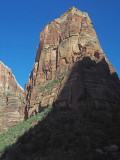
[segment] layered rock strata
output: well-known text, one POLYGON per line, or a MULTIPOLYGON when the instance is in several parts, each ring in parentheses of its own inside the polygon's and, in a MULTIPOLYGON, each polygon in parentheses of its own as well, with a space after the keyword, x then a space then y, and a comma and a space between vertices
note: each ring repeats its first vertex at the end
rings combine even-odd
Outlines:
MULTIPOLYGON (((93 102, 98 108, 104 103, 106 107, 113 103, 114 98, 116 99, 116 103, 119 104, 120 93, 117 86, 114 87, 115 83, 113 79, 110 75, 113 75, 115 72, 115 78, 116 76, 116 72, 113 66, 109 62, 104 53, 101 47, 91 21, 87 13, 86 12, 82 12, 76 8, 72 7, 59 18, 54 20, 47 25, 45 27, 40 34, 40 42, 37 50, 35 62, 33 66, 33 70, 30 75, 28 82, 25 87, 26 100, 25 113, 27 118, 34 114, 41 111, 42 108, 47 106, 53 104, 53 102, 59 101, 61 106, 72 106, 85 104, 84 99, 89 95, 89 103, 93 102), (88 62, 88 68, 83 69, 78 67, 74 72, 73 71, 76 65, 85 57, 89 57, 92 62, 98 64, 104 61, 103 66, 101 65, 96 68, 95 69, 95 65, 89 66, 89 62, 86 61, 86 68, 88 62), (73 78, 68 79, 72 72, 73 74, 71 77, 73 78), (79 99, 83 99, 83 101, 78 103, 79 99), (79 69, 81 69, 79 77, 78 75, 79 69), (107 73, 109 75, 110 81, 107 77, 107 73), (112 80, 113 82, 108 83, 112 80)), ((119 84, 119 79, 116 77, 117 84, 119 84)))
POLYGON ((24 110, 22 106, 23 102, 22 101, 24 97, 24 91, 17 82, 11 70, 0 61, 0 130, 6 130, 10 127, 15 125, 22 120, 23 120, 24 114, 24 110))

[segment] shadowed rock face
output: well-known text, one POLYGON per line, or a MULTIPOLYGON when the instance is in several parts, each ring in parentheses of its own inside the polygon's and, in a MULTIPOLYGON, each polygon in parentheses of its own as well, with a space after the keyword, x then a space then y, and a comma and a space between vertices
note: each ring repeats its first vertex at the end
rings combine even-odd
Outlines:
POLYGON ((114 92, 117 97, 118 95, 117 91, 112 91, 114 84, 109 82, 111 80, 106 80, 107 76, 106 71, 110 70, 110 74, 117 73, 113 67, 109 62, 106 57, 100 45, 96 34, 91 21, 87 13, 86 12, 82 12, 76 8, 72 7, 65 13, 59 18, 54 20, 47 25, 40 34, 40 42, 37 51, 36 58, 35 62, 33 66, 33 70, 30 75, 28 82, 25 87, 26 99, 26 118, 41 111, 42 107, 46 107, 46 106, 50 105, 58 99, 61 101, 61 105, 66 105, 65 97, 69 102, 69 106, 74 106, 78 97, 82 106, 83 102, 81 100, 83 96, 88 97, 88 93, 92 103, 94 103, 99 106, 105 102, 108 106, 114 98, 113 99, 114 92), (104 60, 107 65, 107 69, 104 66, 98 69, 93 66, 93 67, 82 69, 80 74, 81 78, 81 83, 78 79, 78 75, 79 69, 75 71, 69 84, 67 84, 65 91, 62 90, 67 80, 71 71, 76 63, 76 62, 81 61, 84 57, 88 57, 92 60, 94 60, 94 63, 98 63, 104 60), (61 92, 64 92, 64 97, 62 100, 59 96, 61 92), (108 86, 106 83, 110 83, 108 86), (110 88, 106 87, 110 86, 110 88), (73 98, 76 97, 76 99, 73 98))
POLYGON ((115 109, 119 109, 120 101, 120 81, 116 72, 111 74, 109 68, 109 66, 104 59, 96 63, 96 61, 92 61, 89 57, 84 57, 82 61, 77 61, 71 71, 66 82, 55 103, 56 106, 59 107, 65 106, 69 108, 70 107, 79 107, 84 110, 86 108, 91 113, 93 108, 94 110, 94 107, 99 110, 107 110, 112 111, 113 107, 115 109))
POLYGON ((0 130, 7 130, 8 128, 8 127, 16 125, 19 121, 23 120, 22 102, 24 94, 23 92, 24 92, 22 88, 20 87, 12 73, 11 70, 0 61, 0 130))
POLYGON ((46 160, 87 160, 120 160, 120 137, 119 139, 120 131, 120 92, 119 88, 120 86, 120 82, 118 78, 116 73, 111 74, 108 65, 104 59, 97 63, 93 61, 88 57, 84 57, 81 61, 76 62, 71 71, 66 82, 65 81, 64 86, 57 99, 54 103, 53 108, 49 114, 45 118, 32 128, 19 138, 17 142, 11 146, 7 148, 3 155, 1 159, 16 160, 37 160, 41 159, 46 160))

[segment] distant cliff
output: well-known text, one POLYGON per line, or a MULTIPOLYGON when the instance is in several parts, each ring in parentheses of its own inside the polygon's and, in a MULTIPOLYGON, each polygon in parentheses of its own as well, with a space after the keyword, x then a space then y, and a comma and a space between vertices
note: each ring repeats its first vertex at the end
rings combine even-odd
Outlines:
POLYGON ((24 95, 24 91, 17 82, 11 70, 0 61, 0 130, 7 130, 8 128, 8 127, 16 125, 19 121, 23 120, 23 116, 24 112, 22 106, 22 102, 24 95))

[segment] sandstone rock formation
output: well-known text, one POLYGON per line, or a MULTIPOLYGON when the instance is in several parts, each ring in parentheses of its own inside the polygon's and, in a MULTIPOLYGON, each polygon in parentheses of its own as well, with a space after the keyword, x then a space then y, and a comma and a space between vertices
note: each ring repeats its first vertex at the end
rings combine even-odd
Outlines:
POLYGON ((8 127, 16 125, 19 121, 23 120, 23 114, 22 101, 24 94, 24 92, 22 88, 20 87, 11 71, 11 70, 0 61, 0 130, 7 130, 8 128, 8 127))
MULTIPOLYGON (((100 45, 96 34, 91 21, 87 13, 86 12, 82 12, 76 8, 72 7, 65 13, 59 18, 54 20, 47 25, 40 34, 40 42, 37 51, 35 62, 33 66, 33 70, 30 75, 28 82, 25 87, 26 99, 26 117, 29 117, 34 114, 40 111, 42 107, 45 107, 53 103, 57 99, 58 99, 63 87, 67 87, 64 93, 63 99, 60 100, 62 106, 66 105, 66 102, 69 101, 67 105, 72 106, 73 102, 74 92, 76 93, 76 88, 77 90, 77 96, 81 99, 88 92, 92 100, 98 107, 100 103, 106 103, 107 106, 111 103, 111 99, 113 99, 113 93, 119 100, 119 92, 116 85, 115 89, 113 84, 106 84, 110 81, 107 78, 107 73, 104 72, 110 72, 111 75, 115 73, 116 74, 114 67, 110 64, 103 51, 100 45), (81 61, 84 57, 88 57, 97 64, 104 61, 108 67, 102 66, 98 69, 90 66, 90 69, 88 63, 88 69, 81 71, 81 75, 82 82, 77 82, 77 76, 78 74, 76 69, 69 84, 64 85, 68 79, 70 73, 73 69, 76 62, 81 61), (78 86, 81 87, 77 89, 78 86)), ((118 101, 115 102, 118 103, 118 101)))
POLYGON ((6 150, 1 159, 15 160, 28 159, 28 160, 39 159, 49 160, 53 159, 68 160, 66 159, 75 160, 83 160, 87 159, 92 160, 119 160, 120 158, 120 112, 120 81, 116 72, 112 65, 108 61, 100 45, 96 34, 93 28, 92 23, 87 13, 80 11, 74 7, 72 7, 59 18, 54 20, 44 28, 40 35, 40 43, 37 50, 36 59, 33 66, 33 70, 30 75, 28 82, 25 87, 26 100, 25 109, 25 118, 27 118, 43 109, 49 105, 53 104, 53 108, 49 114, 41 121, 19 138, 17 142, 6 150))

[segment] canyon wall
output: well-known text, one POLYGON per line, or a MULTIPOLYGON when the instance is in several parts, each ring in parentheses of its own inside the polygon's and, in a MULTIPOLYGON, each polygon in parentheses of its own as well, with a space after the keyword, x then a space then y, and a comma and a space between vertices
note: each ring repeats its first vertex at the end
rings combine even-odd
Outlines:
POLYGON ((11 70, 0 61, 0 130, 6 130, 10 127, 15 125, 24 119, 24 111, 23 107, 24 91, 17 82, 11 70))

